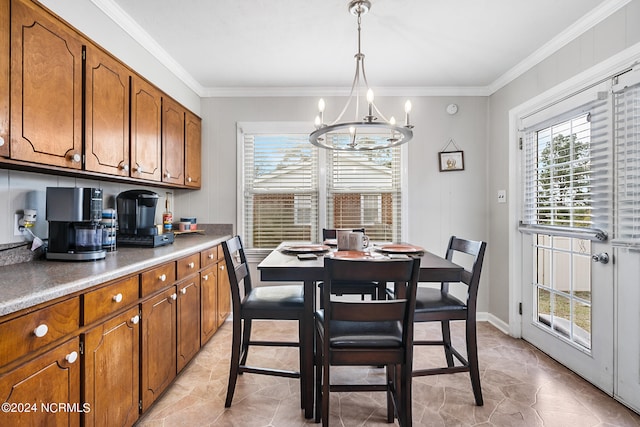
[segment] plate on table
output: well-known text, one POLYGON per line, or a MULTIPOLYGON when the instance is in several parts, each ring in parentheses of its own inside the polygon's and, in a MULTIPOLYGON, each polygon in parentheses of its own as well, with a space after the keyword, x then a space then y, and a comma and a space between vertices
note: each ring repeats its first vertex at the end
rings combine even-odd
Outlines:
POLYGON ((288 245, 283 247, 282 251, 290 253, 300 254, 305 253, 321 253, 329 251, 330 247, 326 245, 320 244, 302 244, 298 245, 288 245))
POLYGON ((425 249, 419 246, 409 244, 401 243, 392 243, 390 244, 384 244, 376 248, 378 251, 389 254, 413 254, 424 253, 425 249))
POLYGON ((359 251, 343 250, 345 251, 337 251, 332 253, 331 255, 333 258, 340 259, 365 260, 369 260, 377 258, 369 252, 359 251))

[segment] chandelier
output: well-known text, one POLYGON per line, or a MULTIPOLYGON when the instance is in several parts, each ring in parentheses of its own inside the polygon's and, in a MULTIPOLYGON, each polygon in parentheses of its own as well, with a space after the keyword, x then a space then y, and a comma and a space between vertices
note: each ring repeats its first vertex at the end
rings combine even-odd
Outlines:
POLYGON ((361 51, 361 16, 367 13, 371 7, 371 2, 367 0, 351 0, 348 5, 349 12, 357 17, 357 52, 355 56, 356 66, 354 78, 348 99, 342 111, 334 121, 328 124, 324 122, 325 101, 321 98, 318 103, 319 114, 315 120, 315 129, 308 138, 313 145, 323 148, 346 151, 374 150, 392 147, 408 142, 413 136, 413 127, 410 122, 411 101, 405 101, 405 125, 398 125, 393 116, 388 119, 380 112, 374 102, 374 94, 368 83, 365 70, 364 61, 365 56, 361 51), (355 117, 353 121, 341 121, 352 102, 355 97, 355 117), (359 120, 361 95, 366 90, 367 111, 365 115, 359 120))

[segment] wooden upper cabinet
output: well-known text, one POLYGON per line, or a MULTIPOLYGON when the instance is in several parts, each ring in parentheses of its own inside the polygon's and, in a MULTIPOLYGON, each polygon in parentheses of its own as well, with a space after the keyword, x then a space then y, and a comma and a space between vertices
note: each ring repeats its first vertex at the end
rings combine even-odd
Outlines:
POLYGON ((138 76, 134 74, 131 84, 131 177, 147 179, 153 181, 161 181, 161 130, 162 96, 159 90, 138 76))
POLYGON ((9 157, 9 98, 10 94, 9 92, 10 48, 9 41, 10 27, 9 0, 0 0, 0 156, 9 157))
POLYGON ((130 71, 120 62, 93 45, 88 45, 86 49, 85 118, 85 170, 127 177, 130 169, 129 154, 129 121, 130 71))
POLYGON ((185 180, 184 182, 185 186, 193 188, 201 188, 201 119, 190 112, 186 112, 185 123, 185 180))
POLYGON ((11 15, 11 93, 11 158, 32 162, 78 169, 82 168, 82 91, 83 45, 87 43, 81 36, 34 3, 17 0, 12 2, 11 15))
POLYGON ((162 180, 164 182, 175 184, 184 184, 184 164, 185 142, 185 110, 177 103, 169 98, 164 97, 162 103, 163 108, 162 113, 162 165, 163 169, 162 180))

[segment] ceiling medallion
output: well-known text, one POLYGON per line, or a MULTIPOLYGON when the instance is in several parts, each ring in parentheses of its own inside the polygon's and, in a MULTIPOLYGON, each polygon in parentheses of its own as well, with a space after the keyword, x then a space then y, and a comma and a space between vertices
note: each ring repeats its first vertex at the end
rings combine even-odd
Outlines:
POLYGON ((380 111, 374 103, 374 94, 367 81, 364 63, 365 56, 361 51, 361 16, 367 13, 371 8, 371 2, 367 0, 351 0, 348 5, 349 12, 357 17, 357 52, 355 56, 356 64, 355 74, 348 99, 342 111, 334 121, 328 124, 324 122, 325 101, 321 98, 318 103, 319 114, 315 120, 316 130, 310 134, 309 139, 312 144, 322 148, 346 151, 375 150, 397 146, 411 140, 413 136, 413 127, 410 123, 411 101, 405 101, 405 125, 397 125, 394 117, 387 119, 380 111), (355 117, 353 121, 340 121, 355 97, 355 117), (367 114, 359 119, 361 93, 366 89, 367 114))

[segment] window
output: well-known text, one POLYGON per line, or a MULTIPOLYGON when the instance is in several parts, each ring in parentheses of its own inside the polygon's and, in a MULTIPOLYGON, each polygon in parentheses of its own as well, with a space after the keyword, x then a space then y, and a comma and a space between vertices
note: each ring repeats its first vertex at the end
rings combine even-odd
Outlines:
POLYGON ((385 241, 401 241, 401 235, 401 148, 356 152, 321 150, 309 143, 307 126, 283 123, 245 123, 238 126, 241 156, 240 163, 243 199, 239 210, 239 231, 247 249, 272 249, 284 240, 319 241, 321 228, 364 228, 372 240, 385 241))

